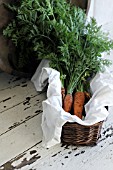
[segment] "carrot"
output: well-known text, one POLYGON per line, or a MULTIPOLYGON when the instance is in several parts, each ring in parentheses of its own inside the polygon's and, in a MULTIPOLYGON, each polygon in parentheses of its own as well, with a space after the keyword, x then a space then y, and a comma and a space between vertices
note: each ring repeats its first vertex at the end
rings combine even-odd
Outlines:
POLYGON ((65 88, 62 87, 61 90, 62 98, 64 101, 65 95, 65 88))
POLYGON ((85 93, 80 91, 79 91, 75 93, 74 96, 74 104, 73 105, 74 115, 78 116, 81 120, 82 118, 82 116, 83 108, 85 100, 85 93))
POLYGON ((73 98, 72 94, 66 94, 65 99, 64 97, 64 102, 63 107, 66 112, 70 112, 72 107, 73 102, 73 98))
POLYGON ((62 107, 63 107, 65 95, 65 88, 62 87, 61 89, 62 101, 62 107))

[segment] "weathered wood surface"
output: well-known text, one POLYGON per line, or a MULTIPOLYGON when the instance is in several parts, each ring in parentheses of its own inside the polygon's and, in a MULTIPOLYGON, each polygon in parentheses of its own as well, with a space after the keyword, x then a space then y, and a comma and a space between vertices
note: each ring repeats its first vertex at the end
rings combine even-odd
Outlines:
POLYGON ((68 146, 60 144, 50 148, 51 149, 46 149, 42 147, 42 133, 41 126, 42 106, 42 102, 46 97, 46 92, 37 93, 31 81, 26 79, 19 79, 18 77, 14 77, 5 73, 0 73, 0 170, 44 170, 42 169, 51 170, 62 170, 60 169, 69 170, 75 170, 73 169, 79 170, 83 170, 87 169, 98 170, 104 169, 105 170, 112 170, 113 164, 113 116, 112 111, 113 113, 113 108, 109 108, 110 114, 106 122, 103 124, 102 135, 97 145, 92 147, 84 147, 68 146))

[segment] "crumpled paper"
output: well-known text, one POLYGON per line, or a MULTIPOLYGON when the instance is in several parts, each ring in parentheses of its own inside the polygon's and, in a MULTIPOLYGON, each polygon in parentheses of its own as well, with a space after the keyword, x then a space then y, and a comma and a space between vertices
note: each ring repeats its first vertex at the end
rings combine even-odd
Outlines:
POLYGON ((57 71, 51 68, 49 68, 49 64, 47 60, 42 60, 41 64, 40 64, 31 80, 34 84, 37 91, 41 91, 47 84, 48 82, 47 94, 47 98, 46 100, 42 102, 43 109, 42 120, 42 125, 41 123, 43 134, 43 146, 47 148, 48 148, 57 144, 61 142, 61 137, 62 127, 67 121, 72 122, 76 122, 82 125, 92 125, 98 122, 105 120, 109 114, 109 113, 104 106, 113 106, 113 77, 111 73, 105 67, 105 70, 102 74, 101 72, 97 74, 96 75, 92 80, 90 83, 90 88, 92 93, 92 97, 89 101, 85 106, 86 116, 84 120, 79 119, 78 117, 69 113, 65 112, 62 108, 61 86, 60 77, 60 73, 57 71))

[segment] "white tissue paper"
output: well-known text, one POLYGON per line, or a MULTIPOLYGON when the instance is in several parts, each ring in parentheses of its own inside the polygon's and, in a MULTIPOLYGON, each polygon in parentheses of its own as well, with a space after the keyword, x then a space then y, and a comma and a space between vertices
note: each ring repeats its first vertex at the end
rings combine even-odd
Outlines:
POLYGON ((60 77, 60 73, 57 71, 51 68, 49 68, 49 64, 47 60, 42 60, 34 75, 31 80, 34 84, 37 91, 41 91, 47 84, 48 83, 47 95, 47 99, 46 100, 42 102, 43 109, 42 120, 43 141, 43 146, 47 148, 51 147, 52 146, 61 142, 61 137, 62 127, 67 121, 72 122, 76 122, 82 125, 92 125, 98 122, 105 120, 109 114, 109 113, 104 106, 113 106, 113 77, 106 67, 105 70, 102 74, 101 72, 96 75, 92 80, 90 84, 91 91, 92 93, 92 97, 89 101, 85 106, 86 116, 84 120, 79 119, 78 117, 69 113, 65 112, 62 108, 61 86, 60 77))

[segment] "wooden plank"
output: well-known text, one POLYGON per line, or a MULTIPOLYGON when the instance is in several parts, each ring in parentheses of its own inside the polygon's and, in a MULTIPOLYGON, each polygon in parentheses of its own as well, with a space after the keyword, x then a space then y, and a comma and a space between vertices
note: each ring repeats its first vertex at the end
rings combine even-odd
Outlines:
MULTIPOLYGON (((100 152, 95 155, 96 156, 91 159, 87 161, 91 161, 90 162, 86 162, 85 165, 82 166, 81 170, 84 170, 84 168, 89 170, 92 169, 90 170, 95 170, 96 167, 96 170, 102 170, 100 169, 107 170, 112 170, 113 168, 113 153, 112 155, 113 151, 113 144, 110 144, 109 146, 105 148, 100 152)), ((113 138, 112 139, 113 141, 113 138)))
POLYGON ((38 115, 17 127, 7 133, 6 133, 0 137, 0 165, 4 164, 4 163, 13 158, 16 156, 29 148, 42 140, 41 120, 41 114, 38 115))
POLYGON ((45 93, 40 93, 42 94, 35 95, 31 97, 27 98, 27 99, 20 103, 18 104, 17 102, 17 105, 12 107, 4 112, 3 111, 0 115, 0 136, 18 126, 24 123, 28 120, 41 113, 42 113, 42 102, 45 98, 45 93))
POLYGON ((19 83, 25 84, 26 82, 26 81, 30 80, 26 78, 22 78, 15 76, 2 72, 1 74, 0 72, 0 92, 9 88, 11 89, 12 88, 16 86, 19 86, 21 84, 19 83))
POLYGON ((27 101, 34 96, 38 94, 40 94, 40 92, 36 92, 36 90, 32 82, 30 81, 28 81, 24 84, 20 83, 20 85, 18 86, 16 86, 10 89, 11 88, 9 88, 5 90, 0 92, 0 114, 18 105, 27 101))

